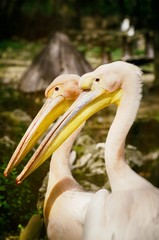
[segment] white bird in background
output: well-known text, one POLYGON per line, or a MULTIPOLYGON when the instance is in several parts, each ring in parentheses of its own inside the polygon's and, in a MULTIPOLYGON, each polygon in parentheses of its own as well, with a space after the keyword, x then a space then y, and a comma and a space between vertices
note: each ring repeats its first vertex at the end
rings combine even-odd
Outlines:
POLYGON ((99 67, 93 72, 86 74, 81 77, 80 85, 83 90, 87 90, 82 101, 73 109, 66 111, 67 117, 61 121, 63 126, 58 134, 58 138, 63 134, 70 134, 84 121, 97 111, 115 102, 118 106, 117 112, 108 134, 105 145, 105 159, 106 169, 110 182, 112 192, 108 195, 103 189, 96 193, 88 209, 87 215, 84 227, 84 240, 94 240, 98 239, 103 240, 115 239, 120 240, 159 240, 159 190, 149 182, 132 170, 125 161, 124 152, 125 140, 130 128, 134 121, 139 107, 141 96, 141 72, 137 66, 124 62, 120 61, 103 65, 99 67))
POLYGON ((121 28, 120 26, 121 32, 128 34, 126 35, 130 37, 134 36, 135 32, 135 29, 133 25, 130 25, 130 19, 128 18, 124 18, 121 24, 121 28))
POLYGON ((135 30, 134 26, 130 26, 129 30, 127 31, 127 35, 130 37, 134 36, 135 32, 135 30))
POLYGON ((120 28, 122 32, 124 32, 128 31, 128 30, 130 27, 130 19, 128 18, 124 18, 121 24, 121 27, 120 28))

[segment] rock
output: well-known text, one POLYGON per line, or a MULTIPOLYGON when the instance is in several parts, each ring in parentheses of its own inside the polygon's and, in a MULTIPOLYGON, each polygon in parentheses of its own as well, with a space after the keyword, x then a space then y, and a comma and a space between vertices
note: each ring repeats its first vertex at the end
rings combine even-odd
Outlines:
POLYGON ((27 125, 31 123, 32 119, 28 114, 20 109, 15 109, 11 114, 14 119, 18 121, 26 123, 27 125))
POLYGON ((22 122, 26 124, 27 125, 29 125, 31 123, 32 119, 28 114, 20 109, 16 109, 10 112, 8 111, 5 112, 2 112, 1 115, 4 119, 6 119, 11 122, 14 124, 12 125, 19 123, 17 122, 22 122))

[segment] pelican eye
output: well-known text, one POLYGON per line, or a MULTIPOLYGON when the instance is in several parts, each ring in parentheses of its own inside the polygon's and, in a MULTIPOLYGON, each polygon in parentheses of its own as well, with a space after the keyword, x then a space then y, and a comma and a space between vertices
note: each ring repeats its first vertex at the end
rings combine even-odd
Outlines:
POLYGON ((96 78, 95 81, 98 82, 101 80, 98 78, 96 78))
POLYGON ((56 87, 54 88, 56 92, 57 91, 59 90, 59 87, 56 87))

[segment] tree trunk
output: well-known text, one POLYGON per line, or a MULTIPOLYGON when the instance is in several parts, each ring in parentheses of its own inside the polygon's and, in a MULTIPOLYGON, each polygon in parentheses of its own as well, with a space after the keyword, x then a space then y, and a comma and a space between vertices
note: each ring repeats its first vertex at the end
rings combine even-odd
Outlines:
POLYGON ((156 30, 154 34, 154 56, 155 54, 154 59, 154 70, 155 76, 154 87, 158 89, 159 87, 159 29, 158 31, 156 30))
POLYGON ((152 0, 151 5, 152 22, 152 27, 154 34, 154 71, 155 75, 154 88, 157 89, 159 88, 159 22, 158 5, 158 0, 152 0))
POLYGON ((21 91, 29 93, 34 92, 40 91, 44 91, 49 84, 59 75, 65 73, 69 73, 81 75, 92 70, 91 66, 88 63, 84 58, 75 48, 69 39, 65 34, 60 33, 56 33, 51 39, 49 43, 46 46, 37 56, 33 61, 31 65, 26 72, 22 78, 21 78, 19 87, 21 91))

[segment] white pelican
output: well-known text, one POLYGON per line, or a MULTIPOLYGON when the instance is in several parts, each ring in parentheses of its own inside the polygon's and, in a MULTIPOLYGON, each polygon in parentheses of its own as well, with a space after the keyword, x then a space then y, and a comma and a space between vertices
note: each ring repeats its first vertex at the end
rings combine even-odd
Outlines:
MULTIPOLYGON (((125 140, 129 130, 135 119, 139 107, 141 96, 141 72, 137 66, 124 62, 120 61, 100 66, 96 70, 81 77, 80 85, 83 90, 92 90, 88 93, 89 103, 88 105, 85 98, 78 108, 83 110, 75 110, 70 113, 69 120, 73 114, 73 119, 66 124, 69 126, 73 126, 78 121, 79 116, 83 116, 83 120, 87 120, 86 112, 88 112, 87 116, 90 116, 91 106, 95 107, 99 103, 98 110, 111 103, 116 103, 118 106, 117 112, 108 134, 105 145, 105 159, 106 169, 110 183, 112 192, 109 195, 102 191, 97 192, 92 202, 89 206, 84 227, 84 239, 87 240, 103 239, 108 240, 112 239, 123 240, 155 240, 159 239, 159 190, 149 182, 134 172, 128 165, 125 160, 124 153, 125 140), (96 94, 96 97, 90 98, 90 94, 96 94), (95 219, 97 213, 99 219, 95 219), (101 92, 100 97, 97 91, 101 92), (105 104, 103 102, 105 98, 105 104)), ((66 132, 66 127, 62 132, 66 132)))
MULTIPOLYGON (((83 228, 87 207, 93 195, 91 192, 85 192, 72 176, 69 164, 69 158, 71 149, 75 139, 83 126, 83 124, 53 153, 50 165, 49 177, 44 206, 44 216, 49 239, 60 240, 83 240, 83 228)), ((33 146, 44 131, 48 128, 49 124, 71 105, 81 92, 78 85, 79 76, 71 74, 64 74, 55 79, 51 85, 46 90, 45 94, 48 99, 42 108, 29 127, 19 144, 5 171, 5 176, 9 173, 13 167, 17 165, 33 146)))

